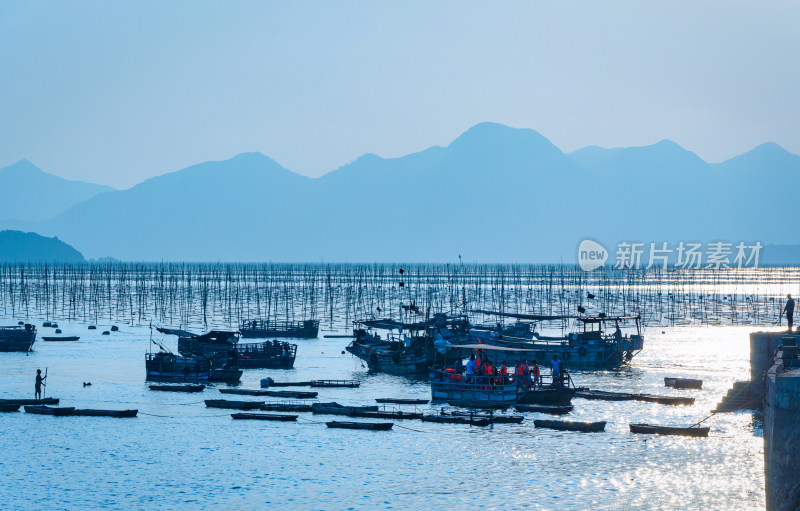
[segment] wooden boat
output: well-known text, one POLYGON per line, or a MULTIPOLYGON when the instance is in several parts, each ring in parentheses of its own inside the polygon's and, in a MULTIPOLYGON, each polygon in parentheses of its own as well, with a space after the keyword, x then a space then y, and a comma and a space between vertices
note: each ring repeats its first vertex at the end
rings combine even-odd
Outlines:
POLYGON ((257 319, 242 322, 239 330, 243 338, 317 338, 319 331, 319 320, 287 321, 265 320, 257 319))
POLYGON ((220 388, 219 393, 240 395, 261 396, 266 396, 269 391, 253 389, 238 389, 220 388))
POLYGON ((205 385, 196 385, 188 384, 186 385, 150 385, 148 389, 155 391, 180 392, 187 392, 192 393, 201 392, 205 389, 205 385))
POLYGON ((484 417, 464 416, 436 414, 431 415, 423 415, 420 419, 425 422, 427 422, 461 424, 466 424, 474 426, 489 426, 493 422, 489 419, 484 417))
POLYGON ((311 387, 311 381, 299 382, 275 382, 272 378, 268 377, 262 379, 260 384, 262 388, 277 387, 311 387))
POLYGON ((647 394, 621 393, 593 390, 580 390, 576 392, 575 397, 593 400, 620 401, 632 400, 671 405, 693 405, 696 398, 690 397, 667 396, 647 394))
POLYGON ((356 406, 344 406, 334 402, 332 403, 313 403, 311 406, 311 411, 315 414, 325 414, 338 415, 355 416, 355 414, 362 412, 376 412, 380 409, 376 405, 356 406))
POLYGON ((262 405, 260 409, 264 411, 285 411, 308 412, 312 412, 312 404, 298 403, 276 402, 269 402, 262 405))
POLYGON ((534 420, 535 427, 540 428, 544 428, 560 430, 586 432, 603 432, 606 424, 606 421, 594 422, 561 421, 554 420, 534 420))
POLYGON ((298 417, 297 415, 268 414, 251 413, 235 413, 230 415, 232 418, 238 420, 252 420, 275 421, 296 421, 298 417))
POLYGON ((80 339, 80 337, 78 336, 62 336, 58 337, 48 336, 42 336, 42 340, 45 341, 51 342, 64 341, 64 342, 71 341, 76 341, 80 339))
POLYGON ((703 381, 699 379, 681 378, 676 378, 664 377, 665 386, 677 389, 701 389, 702 387, 703 381))
POLYGON ((59 398, 52 398, 32 399, 23 398, 21 399, 0 399, 0 404, 32 405, 55 405, 59 404, 59 398))
POLYGON ((218 360, 214 358, 177 356, 171 353, 162 351, 162 352, 146 354, 146 380, 169 383, 203 383, 208 382, 239 383, 242 373, 230 360, 218 360))
POLYGON ((557 415, 569 413, 574 407, 571 405, 540 405, 518 404, 514 407, 521 412, 532 412, 545 413, 557 415))
POLYGON ((0 352, 26 352, 31 350, 32 346, 35 342, 36 336, 36 327, 31 324, 23 324, 25 325, 5 326, 0 326, 0 352))
POLYGON ((205 400, 206 406, 212 408, 238 409, 245 410, 251 410, 260 408, 264 403, 260 401, 243 401, 221 400, 205 400))
POLYGON ((296 355, 297 345, 275 340, 259 343, 239 343, 239 332, 221 331, 211 331, 202 335, 187 333, 178 338, 178 353, 188 356, 216 357, 220 362, 225 361, 231 362, 238 367, 246 369, 256 368, 289 369, 293 367, 296 355))
POLYGON ((357 411, 352 416, 357 417, 383 419, 421 419, 423 414, 420 412, 408 412, 400 410, 380 410, 376 411, 357 411))
POLYGON ((264 391, 266 396, 287 398, 300 399, 312 399, 318 396, 318 392, 288 391, 264 391))
POLYGON ((414 399, 392 398, 376 398, 375 401, 379 403, 394 404, 417 405, 422 405, 426 404, 431 401, 427 399, 414 399))
POLYGON ((0 412, 14 412, 18 411, 21 405, 17 404, 0 404, 0 412))
POLYGON ((309 386, 313 388, 356 388, 360 387, 360 382, 353 380, 315 380, 311 381, 309 386))
POLYGON ((518 415, 496 415, 492 413, 480 413, 456 411, 446 412, 442 410, 441 415, 448 415, 464 417, 470 417, 480 419, 485 418, 491 421, 491 423, 498 424, 506 423, 511 424, 519 424, 524 420, 524 416, 518 415))
POLYGON ((378 430, 382 431, 389 430, 393 427, 393 423, 380 423, 358 422, 331 421, 326 423, 328 428, 350 429, 369 430, 378 430))
POLYGON ((707 437, 710 430, 710 427, 673 427, 644 424, 630 424, 630 433, 666 435, 679 436, 702 437, 707 437))
POLYGON ((31 405, 29 406, 24 406, 26 413, 37 414, 42 415, 65 416, 71 415, 75 409, 74 407, 54 407, 35 405, 31 405))
POLYGON ((71 415, 80 416, 112 417, 121 418, 131 418, 137 416, 138 410, 134 409, 126 410, 113 410, 91 409, 75 409, 71 415))

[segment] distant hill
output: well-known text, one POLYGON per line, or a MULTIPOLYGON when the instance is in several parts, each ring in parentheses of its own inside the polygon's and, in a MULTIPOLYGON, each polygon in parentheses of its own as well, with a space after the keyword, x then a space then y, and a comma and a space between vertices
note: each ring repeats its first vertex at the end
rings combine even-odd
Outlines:
POLYGON ((100 193, 115 190, 111 187, 78 181, 67 180, 44 172, 29 161, 22 160, 12 165, 0 169, 0 219, 36 222, 51 218, 62 212, 71 206, 84 201, 100 193))
POLYGON ((72 247, 56 238, 47 238, 34 233, 27 233, 19 231, 5 230, 0 232, 0 262, 22 262, 26 263, 47 262, 77 263, 85 261, 82 254, 72 247))
POLYGON ((51 219, 33 224, 37 232, 60 236, 95 258, 111 255, 122 260, 259 261, 454 261, 462 253, 466 261, 493 262, 575 262, 578 242, 592 237, 612 249, 618 240, 660 242, 729 240, 781 245, 797 243, 793 224, 795 196, 800 188, 800 158, 771 143, 719 164, 710 164, 669 140, 642 147, 607 149, 592 146, 566 155, 537 131, 484 122, 468 130, 446 147, 435 147, 390 160, 369 153, 315 180, 295 174, 261 153, 245 153, 224 161, 208 162, 148 180, 128 190, 103 193, 76 204, 51 219))

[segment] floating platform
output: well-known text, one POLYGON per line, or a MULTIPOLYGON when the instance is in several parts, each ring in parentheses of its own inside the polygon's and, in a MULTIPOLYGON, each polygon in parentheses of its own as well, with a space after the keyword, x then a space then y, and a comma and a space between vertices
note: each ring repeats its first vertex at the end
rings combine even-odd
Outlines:
POLYGON ((569 413, 573 410, 573 405, 536 405, 516 404, 515 409, 521 412, 534 412, 551 414, 556 415, 561 415, 569 413))
POLYGON ((353 380, 316 380, 309 382, 309 386, 313 388, 356 388, 360 387, 360 382, 353 380))
POLYGON ((589 432, 603 432, 606 425, 606 421, 592 422, 562 421, 552 420, 534 420, 534 427, 568 431, 589 432))
POLYGON ((61 416, 65 416, 72 415, 75 409, 74 407, 53 407, 37 405, 32 405, 28 406, 24 406, 25 412, 27 413, 43 415, 61 416))
POLYGON ((575 397, 593 400, 618 401, 630 401, 630 400, 663 404, 670 405, 693 405, 696 398, 690 397, 667 396, 647 394, 623 393, 612 392, 593 390, 583 390, 576 392, 575 397))
POLYGON ((415 399, 393 398, 376 398, 375 401, 379 403, 388 404, 393 404, 416 405, 422 405, 427 404, 431 401, 427 399, 415 399))
POLYGON ((425 422, 445 423, 458 424, 465 424, 475 426, 480 426, 482 427, 491 425, 492 421, 485 417, 445 415, 441 414, 437 414, 435 415, 422 415, 421 420, 425 422))
POLYGON ((264 390, 250 389, 238 389, 220 388, 219 393, 240 395, 261 396, 266 396, 269 391, 264 390))
POLYGON ((59 403, 59 398, 53 398, 30 399, 23 398, 21 399, 0 399, 0 404, 5 404, 28 405, 55 405, 59 403))
POLYGON ((274 421, 281 421, 285 422, 292 421, 296 421, 298 417, 297 415, 273 414, 245 413, 235 413, 231 415, 232 419, 239 420, 251 420, 274 421))
POLYGON ((150 385, 149 389, 153 391, 181 392, 195 393, 203 391, 205 389, 205 385, 150 385))
POLYGON ((680 378, 675 378, 665 377, 664 380, 665 386, 677 389, 702 389, 703 380, 698 379, 680 378))
POLYGON ((260 410, 267 411, 284 411, 307 412, 312 412, 312 404, 298 403, 276 402, 269 402, 264 404, 260 408, 260 410))
POLYGON ((355 416, 355 414, 362 412, 378 412, 379 408, 377 405, 353 406, 344 406, 334 402, 335 403, 315 403, 311 405, 311 411, 315 414, 344 415, 351 416, 355 416))
POLYGON ((311 387, 311 381, 291 382, 276 382, 270 377, 261 379, 260 384, 261 388, 282 387, 311 387))
POLYGON ((331 421, 326 423, 328 428, 348 429, 371 430, 378 430, 382 431, 389 430, 393 427, 393 423, 380 423, 358 422, 331 421))
POLYGON ((707 437, 710 430, 710 427, 677 427, 661 426, 645 424, 630 424, 630 431, 631 433, 664 435, 698 437, 707 437))
POLYGON ((261 401, 242 401, 220 400, 205 400, 206 406, 212 408, 237 409, 246 410, 251 410, 260 408, 265 403, 261 401))
POLYGON ((125 410, 113 410, 91 409, 74 409, 71 415, 76 416, 86 416, 105 417, 128 418, 136 417, 139 411, 135 409, 125 410))
POLYGON ((309 391, 305 392, 301 391, 264 391, 266 396, 299 399, 312 399, 317 397, 318 393, 309 391))

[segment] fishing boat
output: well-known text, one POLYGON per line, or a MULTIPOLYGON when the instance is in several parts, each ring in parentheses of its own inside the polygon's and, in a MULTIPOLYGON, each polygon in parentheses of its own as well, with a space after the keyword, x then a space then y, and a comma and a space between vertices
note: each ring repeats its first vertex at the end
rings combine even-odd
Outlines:
POLYGON ((0 412, 14 412, 18 411, 21 405, 17 404, 8 404, 0 403, 0 412))
POLYGON ((703 380, 686 378, 664 377, 665 386, 677 389, 702 389, 703 380))
POLYGON ((230 416, 236 420, 251 420, 274 421, 282 421, 286 422, 291 421, 296 421, 298 417, 297 415, 271 414, 247 413, 235 413, 230 416))
POLYGON ((393 427, 393 423, 381 423, 359 422, 329 421, 325 423, 328 428, 348 429, 371 430, 382 431, 389 430, 393 427))
POLYGON ((296 357, 297 345, 275 340, 259 343, 239 343, 239 332, 219 331, 211 331, 202 335, 191 334, 179 336, 178 343, 178 352, 184 355, 211 357, 232 360, 235 365, 244 369, 260 368, 281 369, 289 369, 293 367, 296 357))
POLYGON ((376 398, 375 401, 379 403, 394 404, 417 405, 422 405, 426 404, 431 401, 427 399, 416 399, 394 398, 376 398))
POLYGON ((210 408, 238 409, 243 410, 252 410, 260 408, 265 403, 262 401, 243 401, 221 400, 205 400, 205 405, 210 408))
POLYGON ((25 405, 55 405, 59 404, 60 399, 49 397, 51 398, 31 399, 27 398, 15 399, 0 399, 0 404, 25 405))
POLYGON ((353 380, 316 380, 309 382, 309 386, 313 388, 357 388, 360 386, 360 382, 353 380))
POLYGON ((645 424, 629 424, 630 433, 666 435, 677 436, 702 437, 707 437, 710 430, 710 427, 677 427, 661 426, 645 424))
POLYGON ((135 409, 123 410, 114 410, 92 409, 74 409, 71 415, 78 416, 112 417, 121 418, 129 418, 136 417, 139 411, 135 409))
MULTIPOLYGON (((444 314, 435 314, 430 320, 415 322, 402 322, 390 319, 368 320, 357 321, 354 331, 354 339, 345 349, 355 356, 366 362, 371 372, 386 372, 391 374, 408 375, 426 373, 435 360, 437 344, 447 344, 466 339, 467 321, 463 316, 449 317, 444 314), (386 332, 382 338, 380 331, 386 332)), ((408 314, 421 314, 414 304, 402 306, 409 307, 408 314)))
POLYGON ((42 336, 42 340, 45 341, 51 342, 62 341, 66 342, 73 341, 77 341, 81 338, 78 336, 61 336, 57 337, 51 336, 42 336))
POLYGON ((556 415, 561 415, 566 414, 572 411, 573 407, 572 405, 540 405, 518 404, 514 407, 521 412, 531 412, 544 413, 556 415))
POLYGON ((74 407, 55 407, 36 405, 29 405, 24 407, 26 413, 37 414, 41 415, 64 416, 72 415, 75 409, 74 407))
POLYGON ((204 383, 209 382, 238 383, 243 372, 235 366, 231 366, 232 361, 227 361, 221 364, 212 358, 179 356, 165 351, 161 351, 157 353, 145 353, 146 371, 146 379, 150 381, 180 383, 204 383))
POLYGON ((619 401, 638 401, 647 402, 670 405, 693 405, 696 399, 692 397, 670 396, 637 393, 624 393, 594 390, 579 390, 575 393, 575 397, 592 400, 619 401))
POLYGON ((36 327, 31 324, 23 324, 25 325, 4 326, 0 326, 0 352, 25 352, 30 351, 36 339, 36 327))
POLYGON ((317 338, 319 331, 319 321, 314 319, 298 321, 281 321, 273 320, 251 319, 241 323, 239 330, 243 338, 317 338))
POLYGON ((148 389, 155 391, 180 392, 185 392, 192 393, 201 392, 205 389, 205 385, 198 385, 188 384, 186 385, 150 385, 148 389))
POLYGON ((606 421, 594 422, 561 421, 556 420, 534 420, 534 427, 569 431, 590 432, 603 432, 606 424, 606 421))
POLYGON ((626 364, 643 349, 644 345, 640 316, 608 316, 601 314, 594 316, 554 316, 508 313, 474 309, 474 313, 528 320, 538 323, 560 322, 563 330, 568 320, 575 320, 580 326, 579 331, 557 336, 543 335, 534 330, 531 334, 520 337, 508 334, 501 324, 496 330, 470 329, 470 341, 517 349, 516 354, 512 350, 508 355, 508 360, 520 360, 525 358, 530 362, 537 361, 539 365, 546 367, 556 354, 562 362, 563 367, 574 369, 614 368, 626 364))
POLYGON ((343 406, 333 403, 335 406, 312 406, 312 412, 315 414, 340 415, 354 417, 384 419, 420 419, 423 413, 417 412, 410 412, 399 410, 389 410, 385 409, 381 410, 371 406, 343 406))

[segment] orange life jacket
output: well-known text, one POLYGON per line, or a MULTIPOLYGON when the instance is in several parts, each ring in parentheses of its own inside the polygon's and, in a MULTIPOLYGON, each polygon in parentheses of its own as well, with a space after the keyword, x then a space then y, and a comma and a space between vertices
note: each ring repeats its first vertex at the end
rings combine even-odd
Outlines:
POLYGON ((508 370, 506 365, 504 364, 501 366, 500 373, 503 376, 508 376, 508 370))
POLYGON ((533 375, 537 377, 540 376, 540 369, 537 363, 533 367, 532 371, 533 375))
POLYGON ((494 375, 493 374, 493 367, 491 363, 489 362, 485 365, 484 370, 484 374, 490 376, 494 375))

